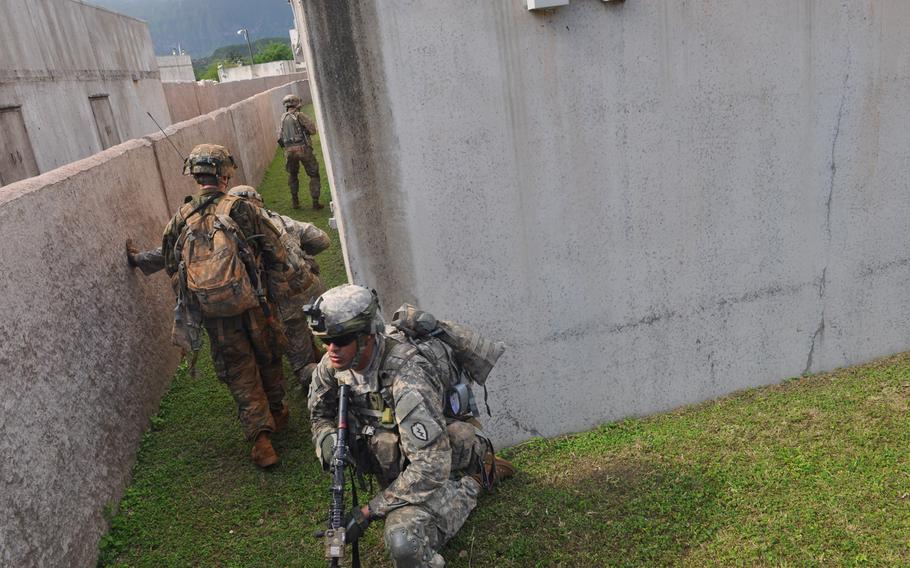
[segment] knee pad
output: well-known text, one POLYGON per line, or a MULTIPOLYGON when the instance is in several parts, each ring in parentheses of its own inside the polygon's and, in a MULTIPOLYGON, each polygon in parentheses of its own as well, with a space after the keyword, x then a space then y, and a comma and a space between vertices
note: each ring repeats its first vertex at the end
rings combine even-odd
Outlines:
POLYGON ((418 568, 423 565, 421 550, 423 547, 418 536, 404 526, 400 526, 392 529, 386 535, 386 545, 390 555, 396 568, 418 568))

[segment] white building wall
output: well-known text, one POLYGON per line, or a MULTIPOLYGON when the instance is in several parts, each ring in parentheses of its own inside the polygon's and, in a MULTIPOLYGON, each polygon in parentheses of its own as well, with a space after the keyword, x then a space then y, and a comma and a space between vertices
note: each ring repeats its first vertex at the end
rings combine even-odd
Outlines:
POLYGON ((91 95, 108 95, 120 138, 124 141, 147 134, 156 128, 145 112, 151 112, 163 126, 169 124, 170 119, 147 25, 143 22, 74 0, 7 0, 0 3, 0 107, 20 107, 40 172, 44 172, 103 150, 89 101, 91 95))
POLYGON ((280 61, 274 61, 251 66, 243 65, 235 67, 219 67, 218 72, 220 82, 227 82, 252 79, 254 78, 285 75, 293 74, 297 72, 297 66, 293 60, 284 60, 280 61))
POLYGON ((825 0, 744 2, 575 1, 554 11, 530 14, 521 1, 331 3, 303 0, 308 67, 350 274, 354 281, 377 287, 387 314, 403 301, 415 302, 442 317, 461 320, 511 345, 490 381, 491 431, 502 443, 575 431, 618 417, 656 412, 808 372, 821 371, 908 349, 910 345, 910 231, 910 173, 910 3, 899 0, 836 3, 825 0))
POLYGON ((191 58, 189 55, 181 54, 182 55, 157 56, 156 58, 162 83, 179 82, 192 82, 196 81, 191 58))

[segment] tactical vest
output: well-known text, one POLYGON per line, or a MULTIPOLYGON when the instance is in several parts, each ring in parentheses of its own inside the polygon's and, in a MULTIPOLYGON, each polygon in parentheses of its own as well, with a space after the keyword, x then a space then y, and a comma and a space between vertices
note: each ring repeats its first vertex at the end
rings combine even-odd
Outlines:
MULTIPOLYGON (((385 487, 403 471, 408 462, 401 452, 392 389, 395 378, 401 367, 418 353, 435 368, 437 376, 442 378, 442 387, 447 390, 462 380, 458 367, 454 362, 454 354, 446 344, 436 338, 428 338, 418 343, 414 343, 402 334, 397 336, 385 336, 386 346, 378 373, 378 392, 370 392, 352 396, 351 404, 353 432, 357 438, 354 453, 359 470, 375 474, 381 486, 385 487)), ((483 428, 472 414, 453 416, 447 413, 445 417, 448 425, 460 421, 469 422, 479 430, 483 428)))
POLYGON ((281 122, 281 138, 285 147, 295 145, 309 145, 309 137, 299 120, 296 112, 289 111, 284 113, 281 122))

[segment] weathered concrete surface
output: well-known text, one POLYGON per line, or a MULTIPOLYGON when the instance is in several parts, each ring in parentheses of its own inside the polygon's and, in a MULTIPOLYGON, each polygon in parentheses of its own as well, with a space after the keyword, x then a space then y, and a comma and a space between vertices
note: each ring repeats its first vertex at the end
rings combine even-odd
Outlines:
POLYGON ((148 27, 144 22, 73 0, 8 0, 0 3, 0 107, 20 107, 40 172, 44 172, 101 151, 102 147, 89 100, 90 96, 107 94, 121 141, 139 137, 156 128, 145 112, 150 111, 161 124, 170 124, 169 112, 161 85, 148 27))
POLYGON ((576 2, 547 14, 528 13, 521 1, 436 3, 304 2, 309 69, 351 276, 378 289, 388 311, 405 299, 474 326, 511 344, 491 382, 492 432, 501 443, 580 430, 610 419, 659 411, 792 376, 851 364, 909 348, 910 294, 908 160, 910 152, 910 63, 910 3, 893 0, 835 3, 820 0, 752 2, 576 2))
POLYGON ((4 394, 0 404, 0 566, 93 566, 99 536, 107 529, 102 506, 117 502, 128 479, 139 438, 167 387, 180 355, 170 346, 170 312, 174 301, 165 274, 147 278, 127 267, 122 244, 128 236, 147 243, 157 240, 168 215, 151 144, 135 140, 37 177, 10 185, 0 196, 0 308, 0 367, 4 394))
POLYGON ((166 83, 181 82, 195 82, 195 74, 193 69, 191 56, 184 54, 178 55, 157 56, 156 60, 159 71, 161 81, 166 83))
POLYGON ((166 189, 168 206, 174 211, 182 204, 185 197, 196 192, 196 185, 192 177, 183 175, 183 158, 187 156, 196 145, 203 143, 219 144, 228 148, 233 154, 238 167, 233 179, 233 184, 247 184, 246 167, 238 152, 238 140, 230 112, 225 108, 166 128, 167 140, 160 132, 147 138, 153 142, 166 189))
MULTIPOLYGON (((170 341, 173 296, 164 273, 147 278, 127 267, 123 243, 129 236, 143 249, 160 245, 163 226, 194 187, 191 178, 182 175, 182 160, 159 132, 0 190, 0 381, 5 390, 0 405, 0 566, 94 566, 98 539, 107 529, 102 513, 105 506, 117 502, 129 478, 138 441, 172 376, 179 358, 170 341)), ((183 154, 202 141, 229 145, 240 164, 235 183, 257 182, 276 151, 274 100, 292 92, 307 91, 306 83, 300 82, 270 90, 231 107, 167 128, 168 134, 183 154)))
POLYGON ((226 107, 271 89, 291 83, 304 81, 304 87, 300 95, 307 105, 311 100, 309 90, 305 83, 306 73, 295 73, 295 74, 221 83, 209 81, 192 83, 165 83, 163 87, 170 113, 174 122, 182 121, 226 107))

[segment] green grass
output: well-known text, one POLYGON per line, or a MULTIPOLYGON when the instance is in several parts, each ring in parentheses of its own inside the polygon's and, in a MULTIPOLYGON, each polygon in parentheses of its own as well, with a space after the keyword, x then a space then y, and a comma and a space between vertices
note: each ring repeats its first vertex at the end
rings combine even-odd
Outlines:
MULTIPOLYGON (((584 434, 529 442, 504 452, 519 468, 519 474, 482 502, 458 535, 442 552, 451 566, 908 566, 910 557, 910 353, 858 367, 787 381, 782 385, 748 391, 662 415, 607 424, 584 434)), ((292 425, 274 441, 283 463, 267 473, 252 466, 229 393, 216 379, 206 352, 195 381, 181 368, 141 444, 133 479, 101 545, 100 566, 324 566, 321 544, 310 535, 322 524, 328 502, 328 481, 312 454, 302 393, 291 390, 292 425)), ((268 206, 325 227, 327 211, 291 210, 282 161, 277 156, 260 188, 268 206)), ((364 553, 366 566, 389 566, 380 543, 381 525, 370 529, 364 553)), ((345 277, 337 245, 319 258, 329 285, 340 283, 345 277)))

